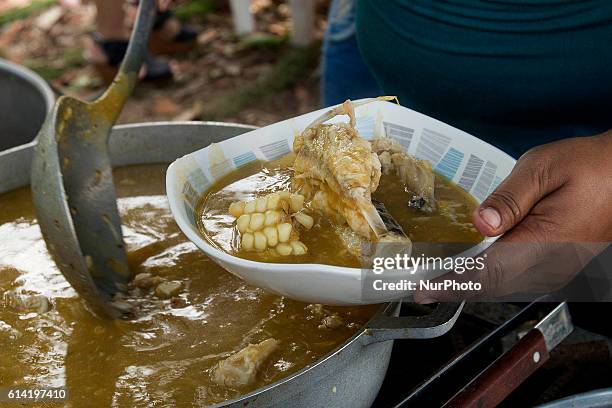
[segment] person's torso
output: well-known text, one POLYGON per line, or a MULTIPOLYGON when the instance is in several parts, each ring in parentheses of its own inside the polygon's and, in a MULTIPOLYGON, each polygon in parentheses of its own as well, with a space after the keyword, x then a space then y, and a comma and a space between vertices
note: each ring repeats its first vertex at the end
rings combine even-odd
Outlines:
POLYGON ((486 139, 500 139, 506 150, 512 150, 516 154, 533 145, 559 138, 598 132, 612 128, 612 110, 609 105, 612 94, 612 1, 510 0, 503 1, 479 0, 430 1, 426 0, 357 0, 357 34, 361 51, 384 90, 400 96, 400 102, 486 139))

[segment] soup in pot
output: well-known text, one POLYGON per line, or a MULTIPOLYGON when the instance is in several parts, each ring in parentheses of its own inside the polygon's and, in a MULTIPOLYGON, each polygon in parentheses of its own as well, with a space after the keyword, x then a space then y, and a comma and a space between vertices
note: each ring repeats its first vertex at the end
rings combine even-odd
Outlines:
POLYGON ((313 363, 354 335, 376 310, 376 306, 342 308, 305 304, 274 295, 245 284, 210 260, 181 234, 169 211, 164 189, 165 165, 119 167, 114 173, 124 234, 135 279, 125 300, 134 308, 132 320, 111 321, 95 318, 63 277, 48 254, 36 220, 29 189, 23 188, 0 195, 0 386, 21 388, 66 387, 69 393, 68 407, 169 407, 213 404, 236 397, 276 381, 313 363))

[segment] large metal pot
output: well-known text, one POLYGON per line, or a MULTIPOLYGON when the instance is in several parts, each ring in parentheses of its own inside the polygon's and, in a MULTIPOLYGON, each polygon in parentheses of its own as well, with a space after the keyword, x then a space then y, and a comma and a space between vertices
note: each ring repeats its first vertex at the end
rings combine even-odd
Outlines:
POLYGON ((44 80, 36 74, 28 69, 4 60, 0 59, 0 151, 30 142, 34 139, 45 119, 47 113, 53 106, 55 98, 53 92, 44 80))
MULTIPOLYGON (((341 346, 314 364, 282 380, 239 398, 217 405, 236 407, 250 406, 303 407, 367 407, 371 405, 381 385, 387 369, 394 339, 403 338, 433 337, 445 333, 454 323, 461 309, 443 310, 425 318, 396 317, 399 312, 399 302, 382 305, 378 313, 363 329, 341 346), (435 319, 445 323, 440 326, 435 319)), ((161 123, 125 125, 116 127, 110 136, 110 151, 114 166, 151 163, 168 163, 192 151, 251 130, 249 126, 230 124, 193 122, 179 123, 161 123)), ((35 142, 0 153, 0 193, 29 184, 29 172, 35 142)))

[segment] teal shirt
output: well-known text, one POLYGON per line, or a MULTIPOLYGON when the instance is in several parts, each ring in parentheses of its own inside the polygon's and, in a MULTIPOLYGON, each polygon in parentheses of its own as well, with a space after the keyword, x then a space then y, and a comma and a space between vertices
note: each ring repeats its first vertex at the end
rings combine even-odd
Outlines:
POLYGON ((399 96, 401 104, 439 119, 489 141, 516 156, 533 146, 561 138, 596 134, 612 128, 612 0, 445 0, 357 0, 356 22, 358 43, 363 56, 385 93, 399 96))

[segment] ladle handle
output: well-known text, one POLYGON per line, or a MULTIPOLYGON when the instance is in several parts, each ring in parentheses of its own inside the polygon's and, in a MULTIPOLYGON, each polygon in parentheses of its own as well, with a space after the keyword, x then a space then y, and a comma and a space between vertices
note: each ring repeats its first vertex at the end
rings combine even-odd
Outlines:
POLYGON ((150 34, 155 20, 157 9, 156 4, 156 0, 140 0, 137 15, 136 21, 132 30, 127 50, 120 67, 112 83, 107 90, 95 103, 106 111, 109 119, 114 123, 128 99, 138 79, 138 74, 147 54, 150 34))

